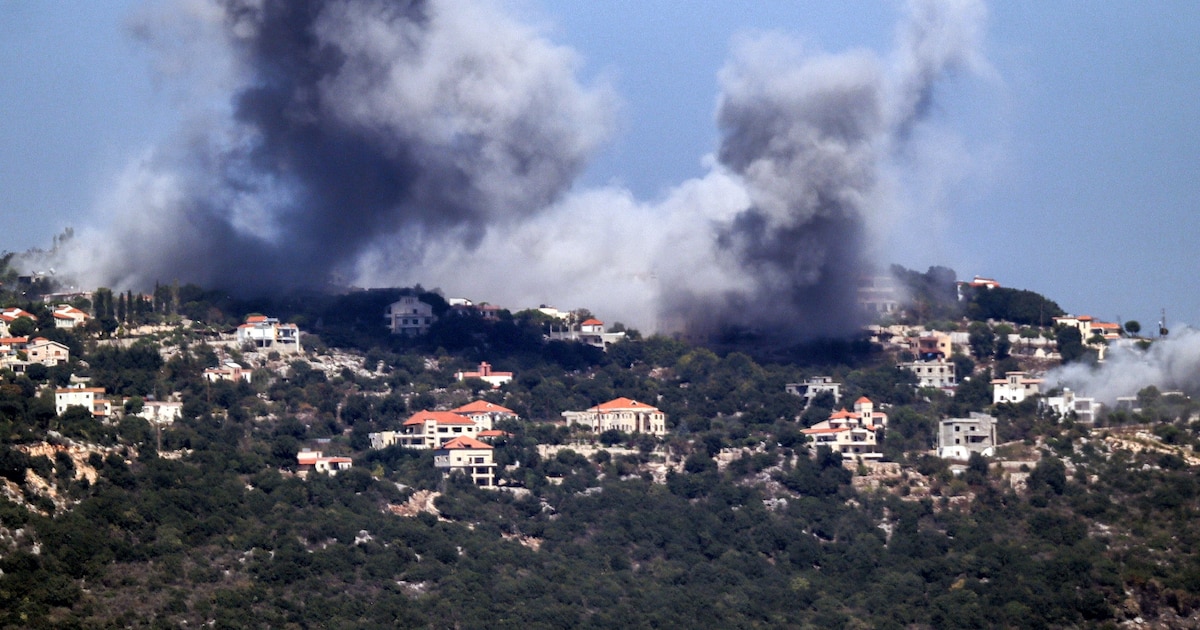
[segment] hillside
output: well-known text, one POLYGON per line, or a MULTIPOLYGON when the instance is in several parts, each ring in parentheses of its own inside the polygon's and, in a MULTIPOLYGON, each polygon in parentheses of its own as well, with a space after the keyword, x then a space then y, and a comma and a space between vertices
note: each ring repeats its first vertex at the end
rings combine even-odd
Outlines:
MULTIPOLYGON (((971 321, 977 300, 956 313, 946 299, 929 307, 942 326, 971 340, 948 358, 962 371, 956 393, 918 387, 897 333, 846 343, 816 343, 764 357, 635 333, 604 351, 581 343, 544 340, 546 321, 530 312, 443 317, 424 338, 390 336, 380 313, 400 292, 364 292, 336 298, 299 297, 247 305, 200 289, 168 288, 147 300, 108 295, 84 305, 96 318, 80 329, 56 329, 40 305, 19 305, 34 316, 36 331, 70 348, 68 363, 0 371, 0 627, 514 627, 1116 627, 1200 627, 1200 536, 1190 526, 1198 516, 1196 405, 1184 396, 1146 389, 1135 409, 1104 413, 1091 424, 1045 412, 1036 401, 993 404, 991 380, 1013 370, 1041 368, 1061 360, 1027 347, 1006 347, 1009 333, 1052 341, 1063 333, 1030 322, 971 321), (461 474, 442 476, 434 452, 397 445, 371 449, 371 433, 396 430, 421 410, 451 410, 476 399, 506 407, 520 419, 498 421, 494 449, 497 488, 479 488, 461 474), (841 455, 801 432, 864 396, 889 416, 878 436, 880 461, 841 455), (562 414, 621 398, 649 403, 666 414, 666 435, 589 430, 564 423, 562 414), (939 421, 983 411, 994 414, 1000 443, 991 457, 951 460, 935 457, 939 421), (232 341, 232 330, 254 312, 298 323, 303 351, 293 354, 232 341), (78 405, 57 411, 55 391, 81 381, 103 389, 113 411, 104 417, 78 405), (296 455, 306 448, 352 459, 353 467, 331 476, 300 467, 296 455), (826 375, 840 385, 841 404, 819 394, 808 407, 787 385, 826 375), (485 360, 514 377, 496 390, 477 379, 454 378, 485 360), (156 401, 181 402, 178 420, 154 424, 136 415, 156 401), (232 360, 250 379, 210 380, 204 373, 232 360)), ((1037 300, 1016 291, 1011 296, 1026 315, 1037 300)), ((991 301, 989 313, 1011 308, 991 301)))

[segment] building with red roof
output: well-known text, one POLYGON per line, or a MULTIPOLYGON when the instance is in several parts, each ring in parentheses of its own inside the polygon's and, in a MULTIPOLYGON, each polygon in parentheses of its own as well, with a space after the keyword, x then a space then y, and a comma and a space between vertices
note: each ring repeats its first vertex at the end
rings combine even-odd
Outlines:
POLYGON ((492 446, 471 437, 461 436, 448 441, 434 451, 434 465, 448 475, 458 472, 468 475, 476 486, 491 487, 496 486, 494 451, 492 446))
POLYGON ((482 400, 477 400, 470 403, 451 410, 451 412, 471 419, 481 431, 490 431, 496 422, 503 420, 518 420, 517 414, 509 409, 497 404, 482 400))
POLYGON ((471 378, 476 378, 484 381, 488 383, 495 389, 512 380, 513 376, 513 372, 494 371, 490 363, 484 362, 480 362, 478 371, 463 371, 457 372, 455 376, 457 380, 461 381, 471 378))
POLYGON ((262 315, 249 315, 242 325, 238 326, 236 333, 236 339, 239 344, 248 344, 259 350, 296 353, 301 351, 300 339, 301 335, 297 325, 289 323, 281 323, 277 318, 273 318, 262 315))
POLYGON ((825 446, 846 456, 857 457, 865 459, 878 459, 883 456, 879 449, 877 432, 886 425, 887 417, 885 413, 874 411, 874 403, 864 396, 859 398, 854 404, 854 411, 849 411, 844 408, 834 412, 829 418, 801 431, 805 435, 810 437, 817 446, 825 446))
POLYGON ((566 411, 561 413, 568 424, 581 424, 598 433, 613 429, 629 433, 644 433, 661 436, 666 434, 665 414, 655 407, 627 398, 622 397, 590 408, 585 411, 566 411))
POLYGON ((67 304, 60 304, 53 310, 53 316, 56 328, 71 329, 85 325, 91 317, 85 312, 67 304))
POLYGON ((347 457, 326 457, 319 451, 311 451, 306 449, 297 454, 297 460, 301 474, 306 474, 310 471, 328 474, 332 477, 340 471, 349 470, 352 466, 352 459, 347 457))
POLYGON ((421 411, 416 413, 403 423, 400 431, 386 431, 368 434, 373 448, 380 449, 395 445, 418 449, 435 449, 458 437, 474 437, 478 435, 479 429, 473 420, 460 414, 447 411, 421 411))

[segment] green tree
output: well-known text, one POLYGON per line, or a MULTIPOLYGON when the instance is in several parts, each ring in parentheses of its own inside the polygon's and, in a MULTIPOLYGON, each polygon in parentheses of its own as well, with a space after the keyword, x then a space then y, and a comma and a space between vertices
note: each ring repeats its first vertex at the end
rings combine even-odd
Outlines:
POLYGON ((1130 320, 1124 323, 1124 329, 1127 334, 1135 336, 1139 334, 1141 330, 1141 325, 1138 321, 1134 320, 1130 320))

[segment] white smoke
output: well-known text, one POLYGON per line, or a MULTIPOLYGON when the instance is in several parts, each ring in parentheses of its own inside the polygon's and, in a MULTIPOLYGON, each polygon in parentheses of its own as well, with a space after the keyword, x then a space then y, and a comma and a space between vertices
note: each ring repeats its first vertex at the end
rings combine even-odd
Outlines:
POLYGON ((1082 364, 1069 364, 1052 370, 1046 374, 1045 379, 1048 387, 1067 387, 1087 397, 1093 397, 1107 405, 1113 405, 1117 398, 1133 396, 1144 387, 1154 386, 1163 391, 1182 391, 1191 395, 1200 394, 1200 330, 1185 328, 1178 332, 1173 331, 1171 338, 1154 341, 1147 350, 1130 343, 1115 344, 1107 351, 1105 361, 1094 366, 1082 364))

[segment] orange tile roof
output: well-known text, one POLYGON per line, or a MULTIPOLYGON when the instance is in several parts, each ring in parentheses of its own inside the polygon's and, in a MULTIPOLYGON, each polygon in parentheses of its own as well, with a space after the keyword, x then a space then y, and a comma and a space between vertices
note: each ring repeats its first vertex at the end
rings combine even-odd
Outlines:
POLYGON ((855 401, 855 404, 867 403, 871 403, 872 401, 868 398, 865 396, 863 396, 859 398, 859 399, 855 401))
POLYGON ((486 430, 478 433, 478 437, 511 437, 512 434, 504 431, 498 430, 486 430))
POLYGON ((28 337, 9 337, 7 338, 0 338, 0 344, 22 344, 28 342, 28 337))
POLYGON ((485 443, 473 438, 465 436, 461 436, 453 439, 442 445, 438 450, 473 449, 494 449, 491 445, 485 443))
POLYGON ((515 412, 500 405, 481 400, 477 400, 452 410, 453 413, 462 414, 489 412, 514 414, 515 412))
POLYGON ((253 323, 266 321, 268 318, 264 315, 251 315, 246 318, 246 323, 253 323))
POLYGON ((602 326, 604 322, 594 318, 592 318, 585 321, 580 325, 585 326, 598 326, 596 325, 602 326))
POLYGON ((419 411, 402 424, 403 426, 420 425, 424 424, 428 421, 433 420, 436 424, 455 425, 474 425, 474 421, 452 412, 440 411, 419 411))
POLYGON ((843 427, 839 428, 811 428, 800 431, 805 434, 819 434, 838 433, 851 430, 849 427, 843 427))
POLYGON ((605 412, 610 411, 630 409, 641 409, 658 411, 657 408, 651 406, 625 397, 621 397, 595 406, 590 410, 605 412))

